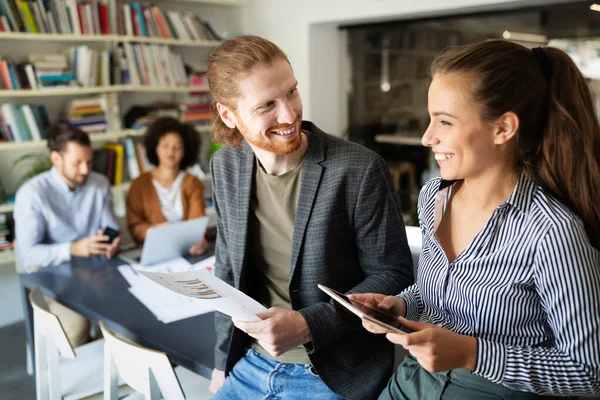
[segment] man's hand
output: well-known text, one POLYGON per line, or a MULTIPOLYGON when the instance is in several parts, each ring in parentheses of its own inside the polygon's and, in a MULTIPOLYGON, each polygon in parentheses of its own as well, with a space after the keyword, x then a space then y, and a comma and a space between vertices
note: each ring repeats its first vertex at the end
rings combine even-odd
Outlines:
POLYGON ((200 255, 206 252, 208 248, 208 243, 205 238, 203 240, 193 245, 189 248, 189 253, 192 255, 200 255))
POLYGON ((236 327, 245 332, 250 336, 258 340, 262 347, 266 349, 272 356, 277 357, 294 348, 311 341, 310 331, 305 319, 300 312, 273 307, 266 311, 256 315, 261 319, 261 321, 251 322, 243 321, 233 318, 233 322, 236 327))
POLYGON ((117 237, 111 244, 107 243, 109 237, 103 234, 103 230, 99 229, 96 236, 87 237, 71 243, 71 256, 80 257, 88 257, 94 255, 100 255, 104 254, 108 259, 115 255, 118 250, 120 243, 120 237, 117 237))
MULTIPOLYGON (((364 293, 362 294, 349 294, 350 301, 354 300, 367 305, 373 308, 376 308, 398 316, 406 316, 406 304, 404 300, 397 297, 374 293, 364 293)), ((363 319, 363 327, 370 332, 380 334, 388 333, 389 331, 384 328, 363 319)))
POLYGON ((117 236, 109 246, 105 254, 108 260, 112 257, 118 252, 120 244, 120 236, 117 236))
POLYGON ((94 255, 106 254, 111 245, 105 242, 109 241, 109 237, 100 233, 103 232, 100 230, 98 235, 84 238, 77 241, 72 242, 71 247, 71 255, 77 257, 88 257, 94 255))
POLYGON ((430 372, 438 372, 458 368, 466 368, 474 371, 476 362, 476 339, 470 336, 462 335, 453 332, 453 331, 430 324, 413 321, 400 317, 399 320, 402 325, 414 331, 413 333, 407 334, 388 333, 386 337, 389 341, 402 346, 415 358, 423 368, 430 372))
POLYGON ((209 387, 209 389, 213 394, 217 392, 223 385, 225 381, 225 372, 217 369, 215 368, 212 372, 211 381, 209 387))

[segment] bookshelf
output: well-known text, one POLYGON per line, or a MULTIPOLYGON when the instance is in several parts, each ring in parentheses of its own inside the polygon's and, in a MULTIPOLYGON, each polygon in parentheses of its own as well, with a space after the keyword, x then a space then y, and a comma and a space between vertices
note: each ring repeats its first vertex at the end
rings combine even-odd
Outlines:
MULTIPOLYGON (((183 18, 191 14, 198 16, 202 21, 208 21, 218 34, 196 34, 190 22, 184 22, 184 29, 175 25, 172 20, 167 22, 169 34, 163 34, 164 30, 157 29, 157 20, 151 24, 146 20, 147 36, 143 36, 138 26, 129 31, 126 25, 115 25, 110 12, 108 22, 101 20, 101 30, 95 25, 88 24, 90 34, 60 33, 65 32, 75 32, 73 24, 70 29, 50 30, 46 24, 46 31, 55 33, 8 32, 0 32, 1 59, 13 64, 35 62, 28 58, 32 54, 68 54, 75 67, 75 60, 72 56, 71 49, 85 47, 99 55, 99 62, 105 51, 111 53, 109 80, 100 75, 100 62, 96 80, 92 78, 88 82, 81 80, 75 68, 73 74, 77 77, 73 81, 82 82, 83 87, 75 86, 50 87, 14 90, 0 89, 0 104, 33 105, 45 107, 52 123, 62 119, 67 105, 74 99, 78 100, 96 96, 115 99, 114 103, 109 102, 110 115, 122 123, 127 112, 135 105, 168 104, 184 105, 189 103, 192 96, 199 97, 209 90, 203 79, 190 79, 189 71, 205 71, 207 58, 211 50, 221 43, 220 38, 239 31, 239 14, 235 8, 243 5, 247 0, 156 0, 157 4, 166 20, 170 11, 183 18), (164 55, 168 60, 170 56, 181 58, 185 63, 186 73, 178 75, 183 79, 162 79, 158 68, 152 80, 146 68, 146 76, 137 80, 121 78, 120 58, 124 49, 128 66, 131 58, 126 52, 126 46, 134 47, 134 51, 143 52, 142 57, 148 56, 149 65, 158 65, 163 53, 147 53, 151 46, 169 47, 164 55), (142 84, 132 84, 128 82, 142 82, 142 84), (180 35, 182 29, 188 33, 180 35)), ((16 159, 29 152, 47 152, 47 140, 28 140, 22 137, 20 142, 0 142, 0 181, 9 195, 17 190, 16 182, 22 173, 21 168, 12 166, 16 159)), ((124 142, 129 138, 138 144, 146 132, 116 127, 110 124, 107 111, 108 132, 90 134, 94 149, 102 148, 105 142, 124 142)), ((122 183, 112 187, 115 211, 118 217, 125 196, 130 186, 129 174, 124 174, 122 183)), ((0 264, 13 262, 14 254, 10 251, 0 251, 0 264)), ((11 214, 14 209, 14 204, 0 203, 0 214, 11 214)), ((201 135, 207 145, 209 126, 196 126, 201 135)), ((206 214, 214 216, 214 209, 208 206, 206 214)), ((78 1, 77 4, 92 5, 92 1, 78 1)), ((122 1, 121 7, 134 2, 122 1)), ((144 7, 153 7, 148 3, 140 3, 144 7)), ((31 8, 38 2, 27 2, 31 8)), ((40 20, 35 20, 36 25, 40 26, 40 20)), ((7 85, 1 88, 19 87, 7 85)), ((31 86, 20 84, 22 88, 31 86)))

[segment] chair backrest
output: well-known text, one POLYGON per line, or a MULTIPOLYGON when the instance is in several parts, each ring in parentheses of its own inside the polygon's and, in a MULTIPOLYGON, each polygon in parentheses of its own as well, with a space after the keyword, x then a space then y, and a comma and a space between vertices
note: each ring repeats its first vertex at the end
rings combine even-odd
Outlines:
POLYGON ((160 399, 162 394, 162 398, 179 400, 185 398, 177 377, 165 353, 149 349, 121 339, 106 327, 103 322, 99 322, 105 341, 105 351, 104 370, 105 383, 104 387, 105 393, 105 399, 117 399, 117 380, 119 375, 125 383, 135 390, 144 394, 147 399, 160 399))
POLYGON ((29 294, 29 299, 33 309, 33 313, 35 356, 36 388, 37 399, 60 399, 61 393, 59 378, 59 355, 71 359, 75 359, 75 353, 68 340, 65 332, 56 316, 49 311, 49 307, 40 289, 36 287, 29 294))

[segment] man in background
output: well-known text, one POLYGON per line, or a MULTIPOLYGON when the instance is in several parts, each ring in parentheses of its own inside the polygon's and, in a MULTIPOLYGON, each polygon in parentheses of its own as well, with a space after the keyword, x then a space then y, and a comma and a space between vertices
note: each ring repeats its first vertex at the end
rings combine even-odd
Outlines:
MULTIPOLYGON (((105 176, 91 170, 93 153, 90 140, 87 134, 79 129, 57 125, 48 139, 48 146, 53 167, 26 182, 16 193, 14 214, 18 272, 25 273, 71 261, 71 257, 86 257, 94 255, 105 255, 108 259, 117 252, 120 240, 119 236, 108 244, 109 237, 103 234, 104 229, 108 227, 118 231, 119 227, 112 212, 111 185, 105 176)), ((89 322, 78 314, 54 302, 50 302, 50 308, 60 319, 72 345, 76 346, 87 342, 89 335, 89 322)))

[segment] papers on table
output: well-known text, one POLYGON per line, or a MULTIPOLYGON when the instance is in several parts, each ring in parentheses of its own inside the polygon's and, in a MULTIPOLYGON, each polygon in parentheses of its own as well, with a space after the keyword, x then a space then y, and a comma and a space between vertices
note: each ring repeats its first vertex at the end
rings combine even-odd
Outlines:
POLYGON ((214 267, 215 257, 213 256, 193 265, 183 258, 179 258, 149 267, 144 267, 139 264, 124 264, 117 268, 130 285, 129 291, 156 316, 156 318, 165 324, 216 310, 241 320, 252 321, 260 320, 255 315, 267 309, 255 300, 214 276, 214 267))
POLYGON ((201 269, 174 273, 163 273, 145 270, 139 270, 138 272, 158 284, 190 299, 195 303, 202 303, 230 316, 247 321, 256 321, 260 320, 256 314, 267 310, 263 305, 215 276, 208 269, 201 269))
POLYGON ((211 269, 214 264, 214 256, 193 265, 183 258, 178 258, 164 263, 156 264, 151 267, 143 267, 138 264, 125 264, 118 267, 118 269, 122 275, 130 285, 129 291, 156 316, 156 318, 164 323, 168 323, 198 315, 214 311, 214 307, 207 303, 193 299, 170 290, 153 282, 139 272, 149 270, 158 272, 169 273, 188 271, 201 268, 210 274, 211 269))

